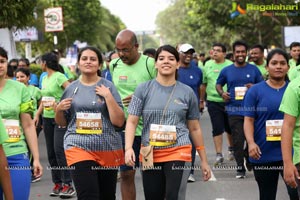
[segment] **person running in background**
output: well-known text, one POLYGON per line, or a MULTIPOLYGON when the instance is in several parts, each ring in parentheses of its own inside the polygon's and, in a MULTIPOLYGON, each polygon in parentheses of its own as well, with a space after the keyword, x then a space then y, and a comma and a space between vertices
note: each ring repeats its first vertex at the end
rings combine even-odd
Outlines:
POLYGON ((78 199, 95 200, 101 199, 106 200, 114 200, 115 198, 118 167, 124 163, 124 152, 123 152, 121 135, 115 131, 114 126, 121 127, 124 123, 125 117, 120 96, 112 83, 98 76, 99 67, 103 62, 101 53, 96 47, 85 47, 78 53, 78 66, 81 72, 81 78, 73 83, 65 90, 60 102, 56 108, 55 120, 61 126, 68 126, 64 141, 65 153, 67 158, 68 166, 72 167, 71 174, 76 190, 78 199))
POLYGON ((156 53, 156 49, 154 48, 148 48, 143 51, 143 55, 144 55, 154 58, 156 53))
MULTIPOLYGON (((139 46, 136 35, 131 30, 125 29, 118 33, 115 41, 116 51, 120 57, 111 61, 110 66, 110 71, 112 76, 112 80, 118 91, 121 97, 124 108, 126 119, 128 115, 127 109, 130 102, 133 94, 136 88, 139 84, 152 79, 156 77, 156 73, 154 65, 154 59, 139 53, 138 48, 139 46)), ((121 177, 121 194, 123 200, 127 200, 136 199, 135 178, 135 172, 137 167, 139 167, 139 160, 137 157, 135 167, 123 165, 120 167, 121 177)), ((133 143, 133 147, 136 155, 139 153, 141 144, 141 135, 143 123, 140 119, 136 133, 135 142, 133 143)), ((125 134, 122 134, 123 139, 125 134)))
POLYGON ((225 109, 228 114, 229 123, 232 136, 234 150, 234 154, 235 160, 237 164, 237 171, 236 178, 245 178, 246 174, 246 170, 244 166, 244 159, 248 160, 247 155, 248 151, 244 152, 245 137, 243 128, 244 118, 242 111, 243 107, 243 102, 244 96, 247 90, 253 85, 263 80, 262 75, 257 67, 246 62, 246 59, 248 47, 246 43, 242 41, 235 41, 233 44, 233 49, 235 60, 234 64, 231 65, 222 69, 216 83, 216 88, 219 95, 223 98, 226 103, 225 109), (227 91, 224 91, 223 87, 227 83, 227 91))
POLYGON ((290 45, 290 55, 291 59, 290 57, 289 62, 290 70, 294 68, 295 67, 296 67, 298 59, 299 61, 300 55, 300 42, 292 42, 290 45))
POLYGON ((185 199, 187 183, 191 165, 191 150, 192 146, 189 136, 190 135, 201 159, 201 169, 204 181, 207 181, 211 176, 211 171, 207 161, 205 149, 199 119, 199 110, 194 108, 198 106, 198 101, 192 89, 188 86, 176 80, 178 65, 179 67, 179 55, 177 49, 169 45, 164 45, 158 48, 155 58, 155 66, 158 71, 156 79, 141 84, 136 88, 128 109, 129 115, 127 121, 125 135, 125 161, 127 165, 134 166, 139 153, 136 154, 132 147, 139 118, 142 117, 144 124, 142 132, 142 145, 141 149, 142 167, 142 177, 145 199, 185 199))
MULTIPOLYGON (((193 53, 195 53, 195 50, 192 45, 186 43, 181 45, 178 50, 179 54, 179 61, 180 65, 178 71, 178 81, 179 81, 187 85, 192 88, 193 91, 197 98, 198 104, 198 110, 200 114, 200 88, 202 81, 202 71, 197 67, 199 66, 195 66, 191 63, 192 59, 193 53)), ((194 165, 196 153, 196 150, 194 144, 192 143, 192 148, 191 155, 192 153, 191 171, 190 175, 188 179, 189 182, 195 182, 194 173, 194 165)), ((192 141, 192 138, 190 138, 191 140, 192 141)))
MULTIPOLYGON (((228 116, 225 110, 225 105, 224 101, 217 92, 215 88, 216 81, 222 69, 232 64, 230 60, 225 59, 226 52, 226 48, 223 44, 219 43, 215 43, 212 47, 213 53, 213 58, 212 62, 208 62, 203 69, 203 82, 201 86, 200 99, 200 110, 204 110, 205 97, 206 95, 206 102, 211 121, 212 127, 212 131, 213 139, 215 147, 216 155, 216 160, 214 165, 218 165, 222 164, 224 160, 224 156, 222 152, 223 148, 223 133, 226 132, 227 139, 228 143, 228 160, 234 160, 233 144, 228 120, 228 116)), ((224 90, 226 90, 226 86, 224 86, 224 90)))
MULTIPOLYGON (((255 177, 259 190, 259 200, 275 200, 276 198, 277 189, 279 174, 283 177, 283 165, 280 140, 281 138, 281 127, 283 119, 283 113, 278 110, 283 95, 288 85, 288 81, 286 79, 289 68, 288 63, 288 56, 286 52, 280 49, 275 49, 268 53, 266 64, 266 69, 268 73, 268 79, 253 86, 246 93, 244 100, 244 131, 247 143, 248 143, 249 159, 252 165, 255 177)), ((297 190, 287 186, 288 192, 291 200, 299 200, 297 190)))
POLYGON ((64 74, 62 67, 58 64, 58 60, 56 55, 51 52, 42 55, 41 60, 42 70, 47 72, 47 75, 43 78, 41 91, 42 95, 42 101, 36 114, 33 120, 37 123, 41 114, 42 114, 43 118, 43 131, 44 129, 48 160, 51 168, 52 182, 55 184, 49 196, 59 196, 63 198, 73 197, 75 195, 75 191, 72 185, 72 179, 71 181, 70 171, 66 168, 67 164, 64 152, 63 140, 66 130, 66 126, 59 126, 56 124, 54 119, 55 115, 55 106, 57 102, 59 102, 64 90, 69 84, 68 80, 64 74))
MULTIPOLYGON (((30 72, 28 69, 24 68, 18 68, 17 70, 16 68, 15 74, 16 80, 22 83, 26 86, 29 91, 30 96, 33 102, 34 111, 33 115, 34 117, 36 113, 42 96, 41 97, 41 92, 39 88, 32 85, 28 85, 28 84, 30 77, 30 72)), ((41 129, 42 131, 41 124, 37 124, 39 125, 36 125, 36 129, 37 137, 39 136, 41 129)), ((31 181, 34 182, 40 181, 41 177, 36 177, 32 175, 31 181)), ((33 164, 33 159, 31 155, 30 156, 30 161, 31 167, 33 164)))
POLYGON ((0 111, 6 130, 7 128, 6 134, 8 135, 8 139, 3 144, 5 154, 7 158, 9 171, 10 173, 13 192, 14 199, 28 199, 30 193, 31 173, 28 152, 28 146, 34 160, 33 165, 34 176, 38 177, 42 176, 43 170, 40 162, 37 138, 33 121, 31 117, 33 110, 32 101, 25 85, 13 80, 5 79, 7 70, 8 58, 6 50, 0 47, 0 111))
POLYGON ((268 74, 267 75, 266 65, 266 61, 264 57, 264 47, 262 45, 258 44, 254 45, 250 48, 250 54, 252 59, 251 63, 250 61, 249 63, 257 66, 263 76, 264 79, 266 79, 268 74))
MULTIPOLYGON (((18 68, 25 68, 30 70, 30 63, 28 59, 26 58, 22 58, 18 60, 18 68)), ((33 73, 30 73, 30 76, 29 85, 33 85, 37 87, 39 87, 39 83, 37 75, 33 73)))

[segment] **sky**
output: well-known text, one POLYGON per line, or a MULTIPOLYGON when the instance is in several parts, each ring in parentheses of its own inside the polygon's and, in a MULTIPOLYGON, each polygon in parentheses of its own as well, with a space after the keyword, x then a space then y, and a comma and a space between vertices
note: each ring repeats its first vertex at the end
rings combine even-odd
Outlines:
POLYGON ((161 11, 168 7, 170 3, 170 0, 100 0, 103 7, 106 7, 113 14, 119 17, 127 27, 129 29, 133 31, 150 31, 155 30, 156 26, 155 23, 156 15, 161 11))

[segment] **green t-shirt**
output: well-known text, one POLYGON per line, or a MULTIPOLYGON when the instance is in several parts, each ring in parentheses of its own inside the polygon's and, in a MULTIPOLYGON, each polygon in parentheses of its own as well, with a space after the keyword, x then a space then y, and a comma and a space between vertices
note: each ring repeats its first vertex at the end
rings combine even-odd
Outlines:
MULTIPOLYGON (((0 114, 4 120, 18 120, 21 136, 19 141, 15 142, 9 142, 6 140, 3 145, 6 156, 10 156, 24 153, 28 152, 27 146, 21 125, 20 116, 21 113, 32 113, 32 108, 24 109, 24 105, 31 103, 31 107, 32 106, 32 102, 27 88, 24 84, 13 80, 6 80, 6 84, 0 93, 0 114)), ((8 133, 5 131, 6 135, 8 133)))
POLYGON ((268 73, 266 69, 266 61, 264 60, 263 64, 259 65, 257 65, 253 62, 250 62, 250 64, 252 64, 258 67, 258 68, 263 76, 264 80, 265 78, 266 80, 268 73))
MULTIPOLYGON (((56 102, 60 101, 60 99, 64 91, 63 87, 62 85, 66 82, 68 81, 65 75, 59 72, 54 72, 49 78, 48 75, 43 77, 42 84, 42 90, 41 88, 42 97, 54 97, 56 102)), ((55 116, 54 110, 52 109, 43 109, 43 117, 48 118, 54 118, 55 116)))
POLYGON ((293 135, 293 147, 294 151, 293 158, 293 163, 296 164, 300 162, 300 133, 299 135, 300 127, 299 129, 300 121, 300 93, 300 78, 297 78, 292 81, 289 84, 286 90, 285 91, 279 110, 283 112, 292 116, 296 117, 296 124, 294 128, 293 135))
POLYGON ((292 58, 288 60, 290 61, 289 62, 290 70, 294 68, 295 66, 296 68, 296 61, 292 58))
POLYGON ((40 89, 32 85, 29 85, 27 88, 29 91, 30 96, 33 102, 34 111, 34 115, 36 114, 38 107, 38 103, 42 96, 40 89))
MULTIPOLYGON (((204 68, 203 71, 203 79, 202 83, 207 85, 206 89, 207 99, 207 100, 215 102, 224 102, 222 98, 217 92, 216 89, 216 81, 220 73, 223 68, 232 64, 232 61, 225 59, 226 60, 222 63, 216 63, 216 62, 212 60, 212 61, 206 63, 204 68)), ((223 88, 224 91, 228 90, 227 89, 226 84, 223 88)))
POLYGON ((0 116, 0 144, 2 144, 8 139, 8 135, 7 135, 5 127, 3 123, 1 115, 0 116))
MULTIPOLYGON (((121 59, 117 58, 112 60, 110 63, 110 69, 112 80, 118 91, 122 99, 128 96, 133 94, 136 88, 139 84, 155 78, 157 73, 155 67, 155 63, 154 59, 144 55, 140 55, 139 60, 135 64, 131 65, 124 64, 121 59), (115 67, 112 66, 116 63, 115 67)), ((139 124, 136 130, 136 135, 140 137, 142 130, 142 119, 140 119, 139 124)), ((125 105, 124 110, 126 118, 128 117, 127 107, 125 105)))
POLYGON ((300 76, 300 65, 297 66, 289 70, 288 73, 289 80, 292 81, 294 79, 295 79, 300 76))
POLYGON ((69 67, 65 66, 62 66, 64 71, 68 78, 68 80, 75 80, 76 78, 75 74, 73 73, 72 72, 69 67))

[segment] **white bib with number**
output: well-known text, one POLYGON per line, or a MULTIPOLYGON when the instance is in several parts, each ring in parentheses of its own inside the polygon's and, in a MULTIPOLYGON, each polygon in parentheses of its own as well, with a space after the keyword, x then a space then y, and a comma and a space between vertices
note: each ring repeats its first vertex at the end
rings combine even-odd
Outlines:
POLYGON ((176 143, 177 137, 176 130, 176 126, 172 125, 165 125, 151 124, 150 127, 150 134, 149 138, 150 142, 150 145, 155 146, 167 146, 176 143))
POLYGON ((81 134, 102 134, 102 122, 101 113, 83 113, 80 112, 76 113, 76 133, 81 134))
POLYGON ((5 125, 6 131, 7 133, 9 138, 7 138, 9 139, 5 141, 7 142, 16 142, 20 141, 21 133, 20 127, 19 124, 19 120, 5 119, 3 119, 4 127, 5 125))
POLYGON ((243 100, 246 92, 247 91, 247 87, 235 87, 235 100, 243 100))
POLYGON ((282 128, 283 120, 267 120, 266 123, 266 140, 269 141, 281 141, 281 132, 282 128))

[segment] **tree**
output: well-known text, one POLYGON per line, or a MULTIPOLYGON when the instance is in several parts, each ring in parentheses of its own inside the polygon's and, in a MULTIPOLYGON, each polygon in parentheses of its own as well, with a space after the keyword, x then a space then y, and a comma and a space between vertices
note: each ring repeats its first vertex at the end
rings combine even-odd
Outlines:
MULTIPOLYGON (((209 49, 214 42, 223 42, 227 47, 231 47, 232 42, 237 39, 242 39, 246 41, 251 45, 256 43, 260 43, 269 47, 272 45, 282 47, 282 37, 281 28, 284 26, 299 25, 300 21, 300 14, 289 11, 279 11, 267 12, 247 10, 246 14, 242 14, 234 18, 230 17, 232 10, 233 1, 223 1, 189 0, 185 1, 181 0, 177 0, 168 8, 160 13, 157 18, 157 24, 160 34, 167 38, 166 41, 182 41, 192 43, 196 49, 209 49), (274 12, 281 13, 287 13, 287 16, 276 16, 274 12)), ((247 3, 259 5, 275 4, 292 5, 296 5, 295 0, 266 0, 262 1, 258 0, 254 0, 247 3)), ((242 8, 246 8, 246 2, 239 0, 235 3, 240 3, 242 8)))
POLYGON ((37 1, 38 0, 5 0, 5 1, 1 3, 0 10, 0 28, 9 28, 9 29, 15 26, 19 28, 25 27, 34 20, 34 11, 37 1))

